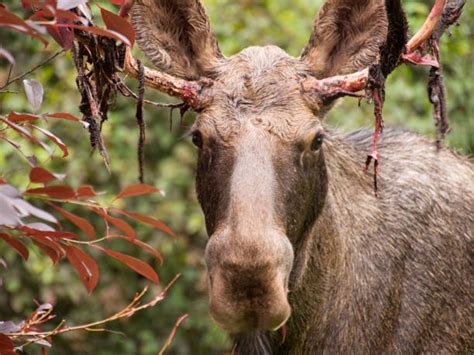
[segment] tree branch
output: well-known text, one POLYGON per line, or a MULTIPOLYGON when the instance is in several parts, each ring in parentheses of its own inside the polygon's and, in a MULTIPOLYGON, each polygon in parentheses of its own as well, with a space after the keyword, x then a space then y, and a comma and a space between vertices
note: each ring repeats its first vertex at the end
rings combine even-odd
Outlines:
POLYGON ((1 85, 0 90, 4 89, 5 88, 11 84, 19 80, 20 80, 29 75, 36 70, 55 59, 56 57, 65 52, 65 48, 57 52, 48 58, 44 60, 37 65, 32 68, 28 71, 14 78, 10 79, 8 79, 6 83, 2 86, 1 85))

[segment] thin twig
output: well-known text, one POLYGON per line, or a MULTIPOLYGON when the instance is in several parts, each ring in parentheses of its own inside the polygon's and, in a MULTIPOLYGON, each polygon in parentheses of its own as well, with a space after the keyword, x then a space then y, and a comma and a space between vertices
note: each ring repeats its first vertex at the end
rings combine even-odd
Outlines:
POLYGON ((90 245, 97 244, 103 241, 108 240, 110 239, 110 235, 107 235, 107 236, 97 239, 93 240, 85 241, 78 240, 66 238, 62 238, 63 241, 74 244, 90 245))
POLYGON ((29 75, 36 70, 54 59, 59 55, 65 52, 65 49, 62 49, 57 52, 37 65, 32 68, 26 72, 12 79, 8 79, 6 83, 2 86, 1 85, 0 90, 1 90, 5 88, 11 84, 19 80, 20 80, 29 75))
MULTIPOLYGON (((119 80, 116 84, 118 89, 123 96, 128 97, 132 97, 137 100, 139 99, 138 95, 131 90, 120 78, 119 80)), ((156 107, 163 108, 179 108, 184 105, 182 104, 184 103, 161 103, 152 101, 145 99, 144 98, 143 103, 151 105, 156 107)))
POLYGON ((63 326, 65 322, 64 320, 52 331, 37 332, 33 331, 5 333, 4 334, 10 337, 35 337, 35 339, 30 342, 33 342, 44 339, 51 336, 68 332, 80 330, 93 331, 100 331, 96 327, 118 319, 128 317, 141 310, 154 306, 159 302, 163 300, 167 292, 180 276, 178 273, 159 294, 145 304, 139 305, 139 302, 148 290, 148 285, 140 292, 136 294, 132 300, 126 307, 109 317, 104 319, 86 324, 75 326, 63 326))
POLYGON ((177 320, 165 343, 159 352, 158 355, 163 355, 171 343, 172 340, 175 334, 177 329, 181 324, 188 316, 188 314, 184 314, 184 315, 177 319, 177 320))

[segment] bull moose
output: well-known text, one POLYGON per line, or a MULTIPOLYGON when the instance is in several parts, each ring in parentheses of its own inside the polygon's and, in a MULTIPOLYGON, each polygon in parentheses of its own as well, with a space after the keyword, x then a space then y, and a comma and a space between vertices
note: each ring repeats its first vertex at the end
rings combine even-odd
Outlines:
MULTIPOLYGON (((213 320, 233 337, 235 354, 446 353, 473 353, 473 298, 474 164, 446 147, 437 149, 431 141, 416 134, 396 129, 385 130, 377 151, 384 160, 378 175, 379 192, 375 196, 372 177, 362 168, 372 144, 372 133, 363 129, 345 135, 324 125, 324 117, 337 98, 364 89, 368 67, 379 61, 385 66, 385 76, 394 68, 406 44, 406 24, 400 1, 380 0, 328 0, 319 11, 310 40, 300 57, 292 57, 276 46, 250 47, 231 57, 225 57, 220 51, 203 6, 199 0, 135 0, 128 11, 140 48, 161 71, 140 67, 148 85, 181 99, 198 114, 192 129, 192 140, 198 149, 196 189, 204 213, 209 239, 205 253, 209 276, 209 308, 213 320), (275 331, 284 325, 286 330, 285 340, 275 331)), ((140 64, 128 53, 126 71, 138 76, 140 64)), ((445 1, 437 1, 436 5, 442 9, 445 1)))

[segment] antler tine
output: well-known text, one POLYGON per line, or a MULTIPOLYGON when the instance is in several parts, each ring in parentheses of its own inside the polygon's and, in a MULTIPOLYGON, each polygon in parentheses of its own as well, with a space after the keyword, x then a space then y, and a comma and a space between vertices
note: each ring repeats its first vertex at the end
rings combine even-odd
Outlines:
MULTIPOLYGON (((177 97, 184 101, 191 110, 199 110, 203 108, 209 100, 209 96, 204 91, 205 88, 212 85, 212 81, 205 79, 197 81, 189 81, 172 76, 163 72, 144 67, 144 73, 145 85, 158 90, 171 96, 177 97)), ((137 60, 133 57, 129 48, 126 49, 124 68, 124 72, 138 79, 140 76, 140 69, 137 60)))
POLYGON ((428 16, 422 26, 414 36, 408 41, 406 45, 406 50, 408 54, 414 51, 423 43, 430 38, 435 30, 438 23, 443 13, 446 4, 446 0, 436 0, 428 16))
POLYGON ((322 79, 317 79, 313 77, 307 77, 301 81, 301 86, 303 93, 307 93, 311 99, 312 103, 318 107, 319 107, 325 102, 336 99, 343 96, 349 96, 362 97, 365 95, 356 93, 366 88, 369 72, 369 68, 362 69, 364 70, 345 75, 334 76, 322 79))

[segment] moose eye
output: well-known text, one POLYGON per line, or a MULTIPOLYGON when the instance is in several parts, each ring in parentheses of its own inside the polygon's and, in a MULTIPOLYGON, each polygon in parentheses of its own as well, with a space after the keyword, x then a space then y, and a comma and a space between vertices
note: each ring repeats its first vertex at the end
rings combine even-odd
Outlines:
POLYGON ((197 148, 201 148, 203 143, 202 136, 201 132, 199 131, 194 131, 192 134, 192 142, 197 148))
POLYGON ((313 151, 315 151, 319 150, 323 142, 323 138, 324 138, 323 134, 319 133, 317 133, 312 142, 311 145, 310 149, 313 151))

